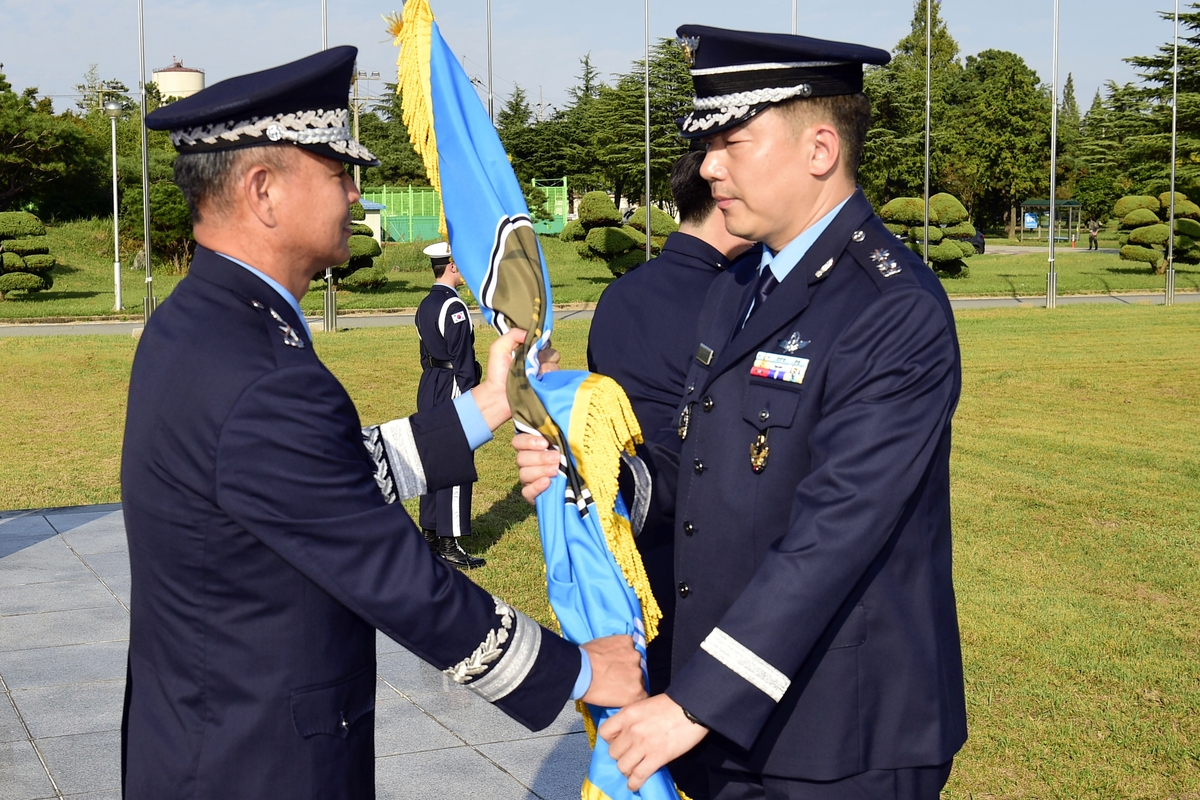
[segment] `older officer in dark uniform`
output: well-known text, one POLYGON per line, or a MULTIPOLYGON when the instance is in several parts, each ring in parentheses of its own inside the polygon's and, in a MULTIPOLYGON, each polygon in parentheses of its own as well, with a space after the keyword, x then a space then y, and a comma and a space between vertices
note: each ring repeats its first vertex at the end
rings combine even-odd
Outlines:
MULTIPOLYGON (((705 153, 701 150, 684 154, 671 169, 670 186, 680 217, 680 230, 669 235, 659 256, 620 277, 604 291, 595 310, 588 339, 588 364, 591 371, 611 377, 622 386, 645 434, 653 438, 665 428, 667 436, 674 436, 673 422, 685 383, 688 361, 695 348, 695 322, 714 279, 754 243, 729 234, 706 181, 699 174, 705 153)), ((650 693, 662 692, 669 680, 674 597, 673 584, 673 527, 670 522, 651 518, 636 539, 653 590, 665 615, 657 636, 647 647, 650 693)))
POLYGON ((582 652, 432 557, 398 499, 474 479, 471 451, 508 415, 501 373, 517 336, 499 339, 489 380, 457 402, 362 432, 353 402, 315 354, 298 302, 316 273, 348 258, 349 206, 358 196, 344 165, 377 163, 350 135, 345 106, 356 50, 342 46, 276 69, 225 81, 149 115, 149 127, 168 130, 179 152, 174 173, 192 212, 198 249, 189 274, 149 321, 133 364, 121 474, 132 573, 130 649, 122 743, 125 798, 372 798, 376 628, 533 729, 549 724, 574 694, 610 695, 602 704, 617 705, 641 696, 638 657, 629 638, 592 641, 582 652))
MULTIPOLYGON (((443 241, 423 249, 430 259, 435 279, 430 292, 418 307, 415 322, 420 342, 420 359, 423 370, 417 393, 417 410, 422 411, 458 397, 477 385, 481 376, 476 358, 474 329, 469 310, 456 291, 465 282, 454 263, 449 246, 443 241)), ((486 565, 485 559, 467 554, 458 539, 471 533, 472 482, 421 495, 420 504, 420 525, 430 550, 457 567, 471 569, 486 565)))
MULTIPOLYGON (((658 461, 656 478, 675 502, 676 611, 672 679, 668 692, 624 709, 599 730, 634 788, 658 767, 691 750, 708 779, 683 787, 695 798, 937 798, 966 735, 964 689, 952 573, 949 480, 951 420, 960 392, 960 361, 951 308, 933 272, 889 234, 854 183, 871 113, 862 91, 862 63, 886 64, 887 52, 838 42, 686 26, 678 33, 695 60, 696 110, 683 121, 684 136, 704 139, 710 148, 703 169, 730 232, 765 244, 761 263, 720 275, 704 307, 678 418, 682 449, 676 471, 658 461)), ((525 480, 536 471, 525 453, 525 480)))

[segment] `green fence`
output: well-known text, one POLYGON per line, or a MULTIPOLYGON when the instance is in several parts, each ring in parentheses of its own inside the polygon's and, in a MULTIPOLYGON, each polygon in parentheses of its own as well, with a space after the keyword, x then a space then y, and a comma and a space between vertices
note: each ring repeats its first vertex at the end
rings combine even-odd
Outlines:
POLYGON ((537 233, 556 235, 562 231, 566 223, 566 218, 569 211, 569 197, 566 177, 560 180, 548 181, 540 181, 536 179, 532 181, 533 186, 542 190, 547 196, 546 208, 553 216, 552 220, 536 222, 534 226, 537 233))
MULTIPOLYGON (((440 239, 439 227, 441 208, 440 196, 431 186, 410 186, 403 187, 367 187, 362 190, 362 199, 384 205, 381 223, 385 238, 390 241, 407 242, 440 239)), ((533 185, 541 189, 547 196, 547 209, 554 215, 553 219, 535 223, 535 231, 540 234, 559 234, 564 226, 570 205, 566 178, 552 181, 533 181, 533 185)))
POLYGON ((441 208, 440 196, 431 186, 409 186, 403 187, 367 187, 362 190, 362 199, 385 205, 382 215, 382 228, 388 240, 400 242, 440 239, 439 227, 441 208))

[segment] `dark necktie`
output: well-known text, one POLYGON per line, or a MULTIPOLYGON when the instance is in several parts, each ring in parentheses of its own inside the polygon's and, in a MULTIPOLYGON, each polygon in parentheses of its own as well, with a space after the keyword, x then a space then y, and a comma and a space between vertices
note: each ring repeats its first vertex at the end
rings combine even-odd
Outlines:
POLYGON ((763 305, 770 294, 779 284, 769 265, 763 269, 758 278, 754 287, 753 304, 746 317, 746 321, 763 305))

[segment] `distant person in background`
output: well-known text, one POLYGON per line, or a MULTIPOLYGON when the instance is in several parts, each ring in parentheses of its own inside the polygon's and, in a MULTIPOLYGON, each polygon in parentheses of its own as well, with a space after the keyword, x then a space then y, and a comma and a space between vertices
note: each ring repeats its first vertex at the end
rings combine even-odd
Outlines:
POLYGON ((1098 222, 1094 217, 1088 221, 1089 245, 1088 250, 1098 250, 1098 235, 1100 231, 1100 226, 1098 222))
MULTIPOLYGON (((697 345, 696 320, 713 280, 754 243, 729 234, 707 181, 699 175, 706 152, 700 148, 682 156, 673 166, 669 184, 680 216, 680 230, 669 235, 659 256, 620 277, 604 291, 595 310, 588 342, 588 370, 614 378, 626 392, 646 439, 655 439, 655 433, 667 428, 668 438, 677 441, 675 421, 680 400, 684 395, 687 367, 697 345)), ((639 533, 637 541, 655 597, 665 606, 660 635, 647 646, 650 692, 664 691, 670 678, 674 593, 673 564, 673 520, 651 521, 639 533)))
MULTIPOLYGON (((465 282, 453 260, 448 244, 441 242, 425 248, 424 253, 430 258, 435 280, 430 292, 417 309, 416 326, 420 342, 420 359, 423 370, 417 393, 417 409, 425 410, 465 394, 479 383, 481 371, 475 357, 473 324, 468 308, 456 291, 465 282)), ((472 484, 465 484, 421 495, 419 521, 429 549, 456 567, 470 569, 486 566, 486 559, 471 556, 462 547, 458 539, 471 534, 471 512, 472 484)))

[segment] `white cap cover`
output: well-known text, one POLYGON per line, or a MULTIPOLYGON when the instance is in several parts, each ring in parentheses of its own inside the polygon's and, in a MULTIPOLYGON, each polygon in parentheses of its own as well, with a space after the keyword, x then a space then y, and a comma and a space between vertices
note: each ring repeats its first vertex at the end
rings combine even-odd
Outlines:
POLYGON ((424 248, 423 253, 432 259, 443 259, 451 257, 451 251, 447 242, 439 242, 424 248))

